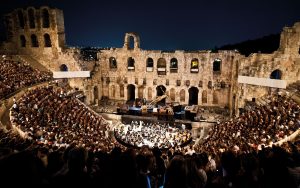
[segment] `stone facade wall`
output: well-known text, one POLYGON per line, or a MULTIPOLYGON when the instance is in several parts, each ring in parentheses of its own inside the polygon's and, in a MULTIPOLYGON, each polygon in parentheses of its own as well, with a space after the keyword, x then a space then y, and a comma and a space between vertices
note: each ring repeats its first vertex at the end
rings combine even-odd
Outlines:
POLYGON ((30 56, 28 59, 35 61, 36 60, 50 70, 55 71, 59 71, 62 64, 66 64, 69 70, 81 70, 80 66, 78 65, 76 57, 79 53, 79 49, 67 49, 65 45, 65 32, 63 11, 58 9, 43 6, 39 8, 29 7, 25 9, 19 8, 4 16, 7 39, 1 46, 0 54, 22 55, 26 60, 26 55, 30 56))
MULTIPOLYGON (((246 57, 235 51, 220 51, 216 53, 209 51, 186 51, 178 50, 174 51, 144 50, 140 48, 140 37, 135 33, 126 33, 123 47, 99 50, 98 55, 99 60, 92 65, 91 78, 83 78, 69 79, 70 85, 84 91, 88 104, 98 103, 101 98, 106 97, 110 99, 122 100, 126 101, 134 96, 136 98, 145 98, 150 101, 156 98, 158 89, 165 88, 168 95, 167 101, 175 101, 183 104, 196 103, 203 106, 214 106, 229 107, 232 114, 237 113, 239 108, 243 107, 246 101, 266 95, 275 90, 268 87, 248 85, 238 83, 238 75, 266 78, 270 78, 274 72, 280 75, 280 78, 290 84, 300 79, 300 21, 291 27, 284 27, 281 35, 280 46, 278 50, 271 54, 254 53, 246 57), (149 67, 149 58, 152 58, 153 66, 149 67), (194 59, 198 59, 198 66, 192 67, 195 63, 194 59)), ((31 7, 26 9, 17 9, 4 17, 7 30, 7 41, 1 45, 0 54, 10 54, 23 55, 28 55, 30 61, 36 60, 47 68, 53 71, 59 71, 62 64, 66 65, 69 71, 85 70, 82 66, 85 62, 79 61, 80 49, 74 48, 66 48, 65 43, 65 37, 63 11, 46 7, 37 8, 31 7), (49 12, 49 27, 43 27, 45 11, 49 12), (38 47, 32 47, 32 35, 37 36, 38 47), (45 40, 45 34, 49 35, 51 46, 47 47, 45 40), (21 35, 26 42, 22 44, 21 35)))
MULTIPOLYGON (((252 54, 248 57, 245 57, 240 60, 239 75, 255 77, 264 78, 270 78, 274 70, 280 72, 281 80, 285 80, 288 85, 295 82, 300 79, 300 22, 296 22, 293 27, 285 27, 281 33, 280 46, 278 50, 271 54, 266 54, 256 53, 252 54)), ((235 108, 243 108, 245 101, 260 97, 271 93, 277 89, 273 88, 243 84, 236 84, 236 88, 238 95, 238 104, 235 108)))
POLYGON ((128 96, 127 87, 132 84, 135 88, 135 94, 136 98, 145 98, 152 101, 156 96, 156 88, 161 85, 165 87, 168 95, 172 95, 171 101, 177 101, 183 104, 189 104, 189 89, 194 88, 198 93, 198 104, 208 106, 217 105, 224 106, 228 106, 230 93, 232 71, 237 67, 234 65, 237 54, 232 51, 222 51, 218 53, 213 53, 209 51, 200 51, 190 52, 180 51, 168 52, 153 50, 143 50, 138 47, 137 41, 139 41, 139 37, 135 34, 130 33, 125 35, 124 47, 107 50, 102 50, 99 52, 100 62, 99 62, 101 71, 100 76, 102 85, 97 86, 103 90, 99 92, 101 96, 105 96, 112 99, 119 99, 128 100, 128 96), (165 75, 160 75, 158 62, 162 60, 165 61, 165 75), (213 71, 213 62, 217 59, 221 60, 220 71, 213 71), (171 60, 175 57, 178 63, 177 70, 171 69, 171 60), (133 49, 128 48, 128 36, 134 36, 134 40, 129 42, 134 42, 133 49), (133 70, 128 68, 128 58, 133 58, 135 62, 133 70), (197 71, 191 67, 193 59, 197 59, 199 63, 197 71), (147 59, 152 58, 154 67, 147 70, 147 59), (116 62, 116 67, 110 67, 110 58, 114 58, 116 62), (207 93, 207 100, 202 100, 203 93, 207 93), (184 98, 180 99, 180 92, 184 94, 184 98), (211 87, 208 86, 211 81, 211 87))

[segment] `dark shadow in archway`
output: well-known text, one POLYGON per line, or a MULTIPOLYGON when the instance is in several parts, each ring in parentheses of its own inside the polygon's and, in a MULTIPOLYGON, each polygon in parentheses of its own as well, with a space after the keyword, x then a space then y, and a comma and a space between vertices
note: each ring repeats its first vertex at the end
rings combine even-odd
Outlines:
POLYGON ((68 67, 64 64, 63 63, 60 67, 60 71, 67 72, 68 71, 68 67))
POLYGON ((128 102, 129 102, 132 103, 130 102, 134 103, 135 99, 135 86, 131 84, 130 83, 127 87, 127 98, 128 102))
MULTIPOLYGON (((162 85, 160 85, 156 87, 156 94, 157 96, 161 96, 165 94, 166 90, 166 87, 162 85)), ((156 103, 159 105, 164 106, 166 101, 165 98, 160 101, 156 103)))
POLYGON ((192 87, 188 90, 189 92, 189 103, 187 104, 192 105, 198 105, 198 95, 199 91, 198 88, 194 87, 192 87))
POLYGON ((273 71, 270 76, 270 79, 277 79, 281 80, 282 74, 282 72, 278 69, 277 69, 273 71))

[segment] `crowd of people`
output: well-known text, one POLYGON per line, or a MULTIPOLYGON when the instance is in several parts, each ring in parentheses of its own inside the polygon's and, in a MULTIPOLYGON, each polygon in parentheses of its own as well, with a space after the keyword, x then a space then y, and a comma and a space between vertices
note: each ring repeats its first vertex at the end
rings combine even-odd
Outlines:
POLYGON ((256 106, 254 109, 247 111, 238 117, 213 126, 208 136, 197 148, 200 151, 204 151, 212 153, 217 153, 234 148, 235 150, 239 150, 243 152, 248 152, 254 149, 255 150, 259 149, 263 146, 269 146, 287 137, 300 128, 300 106, 293 100, 285 96, 269 96, 270 103, 268 105, 260 106, 256 106))
MULTIPOLYGON (((171 127, 167 124, 149 123, 134 121, 130 124, 123 124, 115 127, 110 125, 104 118, 91 110, 74 96, 56 86, 50 85, 27 91, 20 99, 15 102, 11 110, 11 121, 13 125, 24 133, 24 137, 14 130, 0 129, 0 176, 4 184, 25 184, 64 185, 93 184, 103 187, 163 188, 242 187, 300 187, 300 141, 286 142, 279 146, 271 145, 286 138, 300 128, 300 105, 286 96, 269 96, 267 105, 256 107, 228 121, 221 122, 214 125, 206 138, 197 145, 190 144, 184 147, 180 147, 191 139, 191 133, 187 130, 181 128, 171 127), (119 140, 123 142, 133 147, 124 147, 119 140)), ((33 73, 34 78, 20 76, 17 70, 12 71, 9 67, 16 67, 24 70, 19 71, 28 74, 26 65, 16 62, 9 62, 3 67, 0 62, 0 80, 1 88, 0 96, 5 96, 24 86, 52 78, 46 74, 33 73), (2 87, 3 83, 8 83, 5 68, 14 76, 8 78, 14 83, 14 87, 2 87), (5 93, 6 88, 16 88, 5 93)))
POLYGON ((150 148, 146 146, 139 148, 130 148, 122 149, 116 146, 109 152, 100 150, 92 152, 83 147, 79 147, 72 144, 67 147, 58 147, 54 145, 40 145, 35 143, 31 148, 0 157, 0 174, 2 184, 16 185, 15 184, 29 185, 33 184, 61 186, 69 186, 82 185, 87 186, 92 185, 107 188, 123 187, 142 188, 154 188, 158 187, 169 188, 192 188, 239 187, 243 188, 262 187, 285 187, 294 188, 299 187, 300 143, 298 142, 292 143, 288 142, 282 147, 263 148, 259 151, 246 153, 237 153, 231 149, 217 155, 209 155, 205 152, 199 153, 189 153, 171 148, 168 150, 163 151, 157 148, 150 148))
POLYGON ((29 64, 27 64, 17 61, 9 59, 3 59, 1 60, 0 61, 0 99, 4 98, 18 90, 28 86, 34 85, 34 84, 42 82, 51 80, 52 76, 52 72, 44 72, 37 69, 32 68, 29 64))
POLYGON ((62 146, 66 147, 71 144, 97 151, 98 150, 110 151, 117 143, 109 133, 110 128, 108 122, 101 116, 88 109, 83 103, 79 101, 76 97, 69 95, 60 88, 51 85, 28 91, 12 106, 11 117, 12 124, 24 132, 25 136, 39 143, 61 147, 62 146))
POLYGON ((158 122, 152 123, 145 123, 142 121, 132 121, 131 124, 121 124, 115 128, 115 136, 120 140, 124 142, 129 145, 137 147, 141 147, 145 145, 149 146, 150 148, 157 147, 161 149, 172 148, 170 147, 180 146, 186 143, 191 140, 191 134, 190 130, 184 129, 181 127, 177 127, 171 126, 166 123, 162 124, 158 122))

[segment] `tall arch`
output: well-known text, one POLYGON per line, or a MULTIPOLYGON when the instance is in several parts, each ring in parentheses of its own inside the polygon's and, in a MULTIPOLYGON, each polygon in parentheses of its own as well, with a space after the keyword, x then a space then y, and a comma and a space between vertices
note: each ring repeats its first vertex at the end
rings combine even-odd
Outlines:
POLYGON ((221 59, 217 58, 216 58, 213 63, 213 74, 220 74, 221 73, 222 61, 221 59))
POLYGON ((178 60, 176 58, 172 58, 170 61, 170 72, 173 73, 177 73, 178 71, 178 60))
POLYGON ((124 48, 128 50, 137 49, 135 48, 140 48, 140 40, 139 36, 135 33, 131 32, 132 33, 126 33, 125 36, 123 49, 124 48), (133 41, 133 45, 132 43, 133 41))
POLYGON ((207 91, 205 90, 203 90, 202 95, 202 104, 206 104, 208 100, 207 99, 207 91))
POLYGON ((277 69, 273 71, 272 72, 270 75, 270 79, 277 79, 281 80, 282 75, 282 71, 281 71, 278 69, 277 69))
POLYGON ((116 90, 115 85, 112 85, 111 88, 111 95, 109 95, 113 98, 115 98, 116 94, 116 90))
POLYGON ((163 58, 159 58, 157 62, 157 69, 158 75, 166 75, 166 60, 163 58))
POLYGON ((18 10, 18 15, 19 27, 23 29, 24 29, 25 24, 24 20, 24 16, 22 10, 18 10))
POLYGON ((47 47, 51 47, 52 46, 51 42, 50 35, 46 33, 45 35, 44 33, 44 46, 47 47))
POLYGON ((218 104, 218 95, 216 91, 214 91, 213 94, 213 104, 218 104))
POLYGON ((20 43, 21 47, 26 47, 26 39, 24 35, 21 35, 20 38, 20 43))
POLYGON ((117 69, 117 62, 115 57, 110 57, 109 60, 109 65, 110 69, 117 69))
POLYGON ((142 86, 138 87, 138 98, 142 99, 143 97, 144 99, 144 88, 145 87, 142 86))
POLYGON ((193 58, 191 61, 191 67, 190 72, 193 73, 198 73, 199 71, 199 60, 197 58, 193 58))
POLYGON ((135 43, 134 38, 133 36, 129 36, 128 39, 128 49, 134 49, 134 41, 135 43))
POLYGON ((213 85, 212 87, 212 81, 208 81, 208 89, 212 89, 213 85))
POLYGON ((35 13, 33 9, 31 7, 28 11, 29 25, 30 28, 35 28, 35 13))
POLYGON ((203 88, 201 87, 203 87, 203 82, 204 81, 200 80, 198 86, 199 87, 203 88))
POLYGON ((43 28, 49 28, 50 26, 50 24, 49 13, 47 9, 43 9, 42 12, 42 24, 43 28))
POLYGON ((39 45, 37 37, 35 34, 32 34, 31 37, 31 46, 34 47, 39 47, 39 45))
MULTIPOLYGON (((160 85, 156 87, 156 94, 157 96, 161 96, 165 94, 166 92, 166 87, 162 85, 160 85)), ((162 105, 164 105, 166 100, 164 99, 166 98, 162 99, 162 100, 157 103, 160 103, 162 105)))
POLYGON ((189 103, 187 104, 192 105, 198 105, 198 95, 199 91, 198 88, 194 87, 190 87, 188 91, 189 91, 189 103))
POLYGON ((152 87, 148 87, 148 100, 152 100, 152 87))
POLYGON ((175 90, 176 89, 172 88, 170 90, 170 97, 171 101, 175 102, 173 101, 175 101, 175 96, 176 98, 175 94, 175 90))
POLYGON ((180 94, 180 102, 185 102, 185 90, 183 89, 181 89, 180 94))
POLYGON ((135 69, 135 62, 134 58, 130 57, 129 57, 127 61, 128 67, 128 71, 134 71, 135 69))
POLYGON ((226 86, 226 85, 225 81, 221 81, 221 88, 225 88, 226 86))
POLYGON ((124 84, 120 85, 120 97, 123 98, 124 96, 124 85, 122 85, 124 84))
POLYGON ((135 99, 135 86, 133 84, 129 84, 127 87, 127 100, 132 101, 136 100, 135 99))
POLYGON ((63 64, 60 66, 60 71, 67 72, 68 70, 68 69, 67 65, 63 64))
POLYGON ((153 59, 149 57, 148 59, 147 57, 146 64, 146 68, 147 72, 152 72, 153 71, 153 67, 154 63, 153 59))

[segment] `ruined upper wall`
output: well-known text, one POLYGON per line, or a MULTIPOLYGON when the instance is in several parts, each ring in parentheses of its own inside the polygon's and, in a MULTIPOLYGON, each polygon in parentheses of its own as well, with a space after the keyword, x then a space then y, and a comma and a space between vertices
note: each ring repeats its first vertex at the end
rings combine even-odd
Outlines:
POLYGON ((280 44, 279 51, 284 53, 287 54, 295 55, 299 55, 300 51, 300 22, 296 22, 292 27, 284 27, 282 32, 281 33, 280 44))
POLYGON ((62 10, 50 8, 46 6, 43 6, 39 8, 29 7, 25 9, 19 8, 4 16, 6 31, 7 39, 3 46, 9 53, 21 54, 42 53, 57 54, 65 45, 65 38, 64 19, 62 10))

